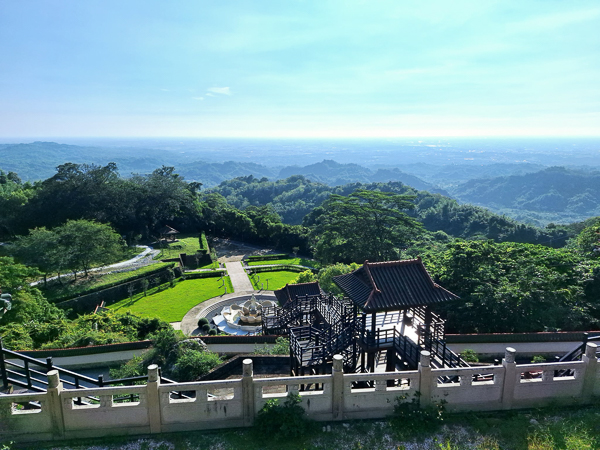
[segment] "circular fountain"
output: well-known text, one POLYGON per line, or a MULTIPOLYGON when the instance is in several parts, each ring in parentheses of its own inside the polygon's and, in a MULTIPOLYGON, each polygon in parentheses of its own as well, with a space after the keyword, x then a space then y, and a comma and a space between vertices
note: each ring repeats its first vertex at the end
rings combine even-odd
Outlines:
POLYGON ((258 300, 253 293, 251 298, 243 302, 231 304, 222 308, 221 312, 213 317, 213 321, 220 331, 230 334, 256 334, 261 332, 262 328, 262 316, 263 308, 275 306, 275 302, 271 300, 258 300))

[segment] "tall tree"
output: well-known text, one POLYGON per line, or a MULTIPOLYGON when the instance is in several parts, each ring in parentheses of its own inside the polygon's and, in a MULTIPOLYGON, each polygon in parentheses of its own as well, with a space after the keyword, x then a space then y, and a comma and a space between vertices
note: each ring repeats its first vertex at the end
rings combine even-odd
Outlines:
POLYGON ((397 258, 399 249, 404 247, 410 239, 418 235, 422 229, 421 224, 403 211, 414 209, 413 196, 385 192, 365 190, 357 190, 348 196, 332 195, 324 204, 311 234, 314 244, 315 256, 324 262, 381 261, 397 258))
POLYGON ((72 220, 57 228, 56 230, 60 247, 66 251, 68 256, 67 265, 72 271, 83 270, 86 276, 92 265, 104 265, 114 261, 123 255, 124 243, 120 236, 108 225, 86 220, 72 220))
POLYGON ((65 268, 68 255, 65 249, 59 245, 59 235, 54 231, 42 227, 30 230, 30 234, 19 238, 15 245, 14 252, 20 260, 28 265, 37 267, 44 275, 44 279, 45 285, 47 280, 47 276, 52 273, 58 273, 60 278, 60 274, 65 268))

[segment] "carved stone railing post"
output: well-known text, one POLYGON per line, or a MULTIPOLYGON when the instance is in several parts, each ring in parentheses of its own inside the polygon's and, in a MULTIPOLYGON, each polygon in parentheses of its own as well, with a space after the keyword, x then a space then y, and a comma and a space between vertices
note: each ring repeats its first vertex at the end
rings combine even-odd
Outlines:
POLYGON ((517 372, 515 359, 516 351, 513 347, 507 347, 505 351, 505 356, 502 362, 504 369, 504 375, 502 397, 502 403, 503 409, 511 409, 514 397, 514 392, 517 381, 517 372))
POLYGON ((419 386, 420 396, 420 402, 421 406, 427 406, 431 405, 432 401, 431 397, 432 393, 432 378, 430 362, 431 355, 429 351, 422 350, 421 353, 418 369, 420 378, 419 386))
POLYGON ((582 392, 582 398, 583 402, 587 403, 591 402, 594 391, 598 368, 599 367, 598 360, 596 356, 597 344, 590 342, 586 343, 585 353, 582 357, 582 360, 585 364, 584 376, 582 392))
POLYGON ((255 416, 255 397, 253 377, 253 363, 252 359, 243 359, 243 366, 242 389, 242 404, 244 423, 247 427, 253 424, 255 416))
POLYGON ((60 379, 59 372, 56 370, 52 370, 47 373, 48 384, 47 395, 47 400, 46 404, 50 413, 52 424, 52 434, 59 437, 64 437, 65 427, 61 394, 63 390, 63 385, 60 379))
MULTIPOLYGON (((158 365, 153 364, 148 367, 148 380, 146 388, 147 390, 147 403, 150 431, 153 434, 162 432, 162 417, 160 397, 159 393, 160 379, 158 371, 158 365)), ((170 395, 167 392, 167 403, 170 395)))
POLYGON ((344 394, 345 388, 344 384, 343 363, 343 359, 342 355, 333 355, 332 382, 332 416, 333 420, 343 420, 344 404, 344 394))

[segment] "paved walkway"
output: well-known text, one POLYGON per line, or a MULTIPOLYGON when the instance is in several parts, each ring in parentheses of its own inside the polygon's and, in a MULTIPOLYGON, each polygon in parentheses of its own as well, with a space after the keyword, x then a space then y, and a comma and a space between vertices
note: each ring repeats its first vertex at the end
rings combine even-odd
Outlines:
MULTIPOLYGON (((136 270, 144 266, 154 263, 154 257, 160 253, 160 250, 156 250, 151 247, 142 245, 135 246, 144 250, 141 253, 129 260, 105 266, 88 269, 88 273, 99 272, 109 273, 131 271, 136 270)), ((69 279, 72 275, 68 273, 61 275, 61 279, 69 279)), ((34 286, 44 282, 44 280, 42 279, 29 284, 34 286)), ((56 280, 59 276, 54 276, 52 277, 48 277, 46 281, 56 280)), ((76 275, 83 275, 84 271, 78 271, 76 275)))
POLYGON ((233 288, 236 294, 241 294, 245 293, 254 292, 254 288, 249 278, 242 265, 241 261, 230 261, 225 263, 225 266, 230 277, 233 288))

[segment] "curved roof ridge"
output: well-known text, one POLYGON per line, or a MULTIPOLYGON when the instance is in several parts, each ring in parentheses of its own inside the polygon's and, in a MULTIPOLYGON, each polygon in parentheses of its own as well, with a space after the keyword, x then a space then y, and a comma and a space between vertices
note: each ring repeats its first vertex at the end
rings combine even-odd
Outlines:
POLYGON ((371 262, 366 261, 364 262, 369 264, 367 265, 374 266, 395 266, 413 264, 413 263, 422 262, 422 261, 420 256, 414 259, 401 260, 393 261, 371 262))
MULTIPOLYGON (((363 267, 365 268, 366 272, 371 283, 373 288, 373 291, 377 293, 381 293, 381 291, 377 286, 373 277, 369 269, 369 264, 368 260, 365 260, 363 267)), ((373 264, 378 264, 376 263, 370 263, 373 264)))

